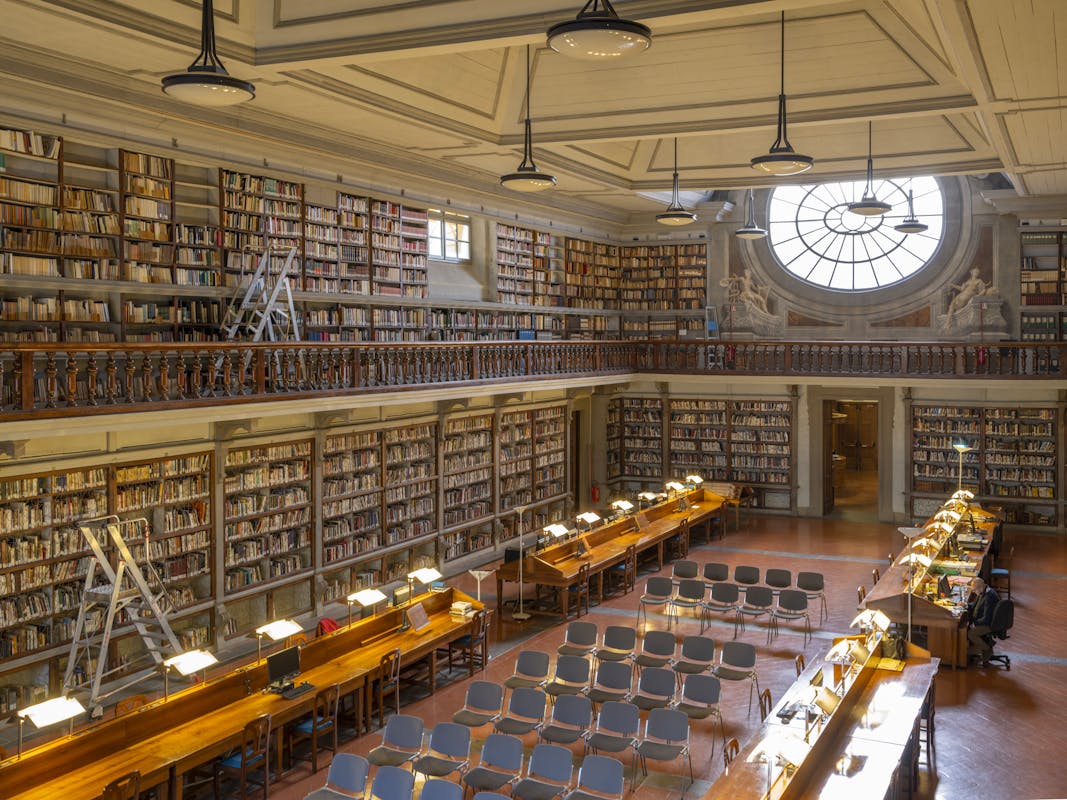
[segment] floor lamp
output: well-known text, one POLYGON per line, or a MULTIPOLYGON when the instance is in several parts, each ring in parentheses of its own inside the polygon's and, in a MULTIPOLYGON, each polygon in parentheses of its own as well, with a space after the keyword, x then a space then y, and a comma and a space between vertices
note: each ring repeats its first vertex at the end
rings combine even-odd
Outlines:
POLYGON ((963 458, 966 453, 974 449, 973 447, 967 445, 963 442, 957 442, 952 445, 959 455, 958 480, 958 486, 957 491, 962 491, 962 476, 963 458))
POLYGON ((512 613, 512 619, 518 621, 525 621, 529 619, 531 615, 524 611, 523 588, 523 564, 525 559, 523 521, 523 514, 527 507, 519 505, 514 508, 517 516, 517 527, 519 538, 518 587, 519 591, 518 610, 512 613))
MULTIPOLYGON (((909 561, 912 554, 908 552, 908 555, 904 556, 901 563, 908 563, 907 580, 907 639, 910 644, 912 641, 912 585, 914 577, 914 561, 909 561)), ((915 527, 901 527, 897 529, 904 535, 906 542, 906 548, 910 549, 911 542, 925 532, 925 528, 915 527)))

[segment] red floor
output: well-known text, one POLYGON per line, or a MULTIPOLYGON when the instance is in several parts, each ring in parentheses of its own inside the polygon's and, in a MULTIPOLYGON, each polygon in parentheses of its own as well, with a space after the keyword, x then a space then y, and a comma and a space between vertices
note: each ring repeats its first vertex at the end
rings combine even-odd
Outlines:
MULTIPOLYGON (((1067 575, 1067 537, 1012 532, 1007 541, 1015 546, 1013 596, 1018 606, 1012 637, 1000 647, 1014 658, 1010 672, 1000 668, 942 669, 937 682, 936 775, 922 768, 919 798, 1047 798, 1067 796, 1067 765, 1062 754, 1063 728, 1062 713, 1067 697, 1067 638, 1060 635, 1067 575)), ((740 531, 731 531, 725 540, 691 550, 693 560, 819 571, 826 575, 829 616, 805 648, 797 626, 785 627, 773 646, 767 647, 764 626, 752 627, 741 637, 757 646, 759 682, 777 699, 795 678, 794 658, 797 653, 813 654, 833 634, 843 633, 855 613, 857 585, 871 586, 871 568, 885 566, 887 553, 899 550, 901 537, 894 526, 853 521, 748 516, 740 531)), ((483 677, 501 682, 512 673, 514 656, 522 647, 554 652, 563 637, 563 627, 536 621, 519 626, 507 612, 493 623, 493 656, 483 677)), ((711 756, 713 725, 708 720, 693 725, 693 762, 697 783, 686 796, 701 798, 722 769, 720 737, 716 734, 711 756)), ((432 696, 408 704, 403 711, 422 716, 428 728, 440 720, 448 720, 462 704, 467 680, 457 669, 454 681, 432 696)), ((748 712, 748 685, 724 683, 722 705, 728 736, 744 741, 758 725, 758 708, 748 712)), ((635 623, 639 592, 650 572, 638 576, 638 591, 593 608, 589 618, 600 626, 635 623)), ((325 782, 325 766, 313 777, 305 762, 272 785, 272 798, 297 799, 325 782)), ((669 764, 639 782, 633 796, 639 800, 657 800, 678 796, 678 764, 669 764)), ((344 751, 365 753, 381 739, 377 733, 342 744, 344 751)), ((721 641, 731 637, 733 625, 715 618, 708 634, 721 641)), ((495 581, 491 577, 482 585, 488 604, 495 604, 495 581)), ((696 620, 683 620, 679 634, 699 632, 696 620)), ((456 584, 473 595, 474 579, 464 576, 456 584)), ((652 614, 651 627, 665 628, 664 618, 652 614)), ((489 728, 475 731, 476 746, 489 728)))

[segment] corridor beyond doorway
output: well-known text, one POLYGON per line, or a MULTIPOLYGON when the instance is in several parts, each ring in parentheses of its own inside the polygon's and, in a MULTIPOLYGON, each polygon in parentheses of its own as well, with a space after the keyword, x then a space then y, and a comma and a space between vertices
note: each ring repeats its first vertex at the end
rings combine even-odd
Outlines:
POLYGON ((839 400, 834 403, 832 418, 833 463, 832 476, 834 491, 833 509, 829 518, 868 522, 878 520, 878 402, 839 400))

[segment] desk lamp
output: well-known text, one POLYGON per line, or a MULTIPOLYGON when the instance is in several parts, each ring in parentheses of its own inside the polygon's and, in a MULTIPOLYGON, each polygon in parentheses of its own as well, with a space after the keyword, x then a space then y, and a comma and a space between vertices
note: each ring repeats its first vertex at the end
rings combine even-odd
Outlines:
POLYGON ((293 620, 287 619, 279 619, 255 629, 255 634, 257 638, 257 661, 262 657, 262 641, 264 637, 268 637, 273 641, 277 641, 302 632, 301 626, 293 620))
POLYGON ((548 534, 557 539, 559 539, 567 535, 570 529, 566 525, 559 523, 554 523, 543 528, 543 532, 548 534))
POLYGON ((57 697, 17 711, 18 721, 18 756, 21 757, 23 742, 23 728, 26 718, 39 730, 50 725, 69 720, 70 725, 68 735, 73 736, 74 718, 80 714, 85 713, 85 708, 77 699, 68 697, 57 697))
POLYGON ((670 481, 665 484, 665 488, 671 493, 679 493, 685 490, 684 485, 677 481, 670 481))
POLYGON ((377 610, 373 607, 387 599, 386 595, 378 589, 374 588, 366 588, 348 595, 346 599, 348 606, 349 617, 348 621, 349 627, 352 623, 352 606, 357 603, 363 608, 372 607, 374 616, 377 610))
POLYGON ((901 559, 901 563, 909 566, 907 600, 907 638, 908 642, 912 642, 912 598, 914 590, 914 582, 916 570, 915 565, 918 564, 922 565, 924 569, 928 569, 932 563, 932 559, 922 553, 910 552, 901 559))
POLYGON ((694 488, 699 488, 704 481, 704 479, 699 475, 695 474, 691 474, 686 476, 686 482, 694 486, 694 488))
POLYGON ((591 530, 593 525, 601 520, 601 517, 593 511, 587 511, 577 516, 576 520, 579 522, 579 527, 581 522, 585 522, 589 526, 588 529, 591 530))
POLYGON ((963 458, 966 453, 972 451, 974 448, 961 441, 952 445, 957 452, 959 456, 958 481, 958 491, 962 490, 962 476, 963 458))
POLYGON ((877 630, 884 633, 890 625, 891 621, 882 611, 875 609, 866 609, 855 616, 851 622, 849 627, 859 627, 861 631, 868 630, 877 630))
POLYGON ((943 509, 934 514, 934 519, 938 521, 948 521, 954 523, 958 522, 962 516, 961 512, 954 510, 943 509))
POLYGON ((974 492, 960 488, 950 497, 953 500, 968 502, 974 498, 974 492))
POLYGON ((409 586, 409 605, 413 599, 413 594, 411 591, 414 581, 428 586, 435 581, 439 580, 444 576, 436 568, 430 567, 425 567, 413 571, 407 574, 409 586))
POLYGON ((169 699, 169 676, 171 668, 183 676, 191 675, 212 665, 218 663, 216 656, 202 649, 196 649, 179 654, 163 661, 164 691, 164 699, 169 699))
POLYGON ((760 742, 756 746, 746 759, 749 763, 763 761, 768 765, 768 792, 774 783, 773 767, 780 762, 783 767, 790 767, 794 769, 804 762, 810 749, 809 744, 796 734, 786 733, 780 730, 774 730, 760 742))
POLYGON ((624 499, 620 499, 611 503, 611 507, 622 513, 624 515, 631 512, 634 508, 634 504, 628 500, 624 499))
POLYGON ((659 494, 654 492, 649 491, 645 491, 638 494, 638 498, 644 501, 650 505, 654 502, 659 498, 659 494))
POLYGON ((923 550, 934 549, 940 546, 939 542, 934 539, 926 537, 922 537, 912 541, 910 545, 911 549, 916 550, 923 550))

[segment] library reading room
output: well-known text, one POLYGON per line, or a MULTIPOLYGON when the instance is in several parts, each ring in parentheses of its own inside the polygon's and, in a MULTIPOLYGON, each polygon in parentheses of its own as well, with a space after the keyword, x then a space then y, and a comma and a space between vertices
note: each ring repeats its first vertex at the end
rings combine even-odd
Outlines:
POLYGON ((1031 800, 1067 797, 1060 708, 1067 697, 1067 639, 1052 621, 1067 602, 1067 56, 1067 2, 1044 0, 0 0, 0 667, 0 800, 815 800, 1031 800))

